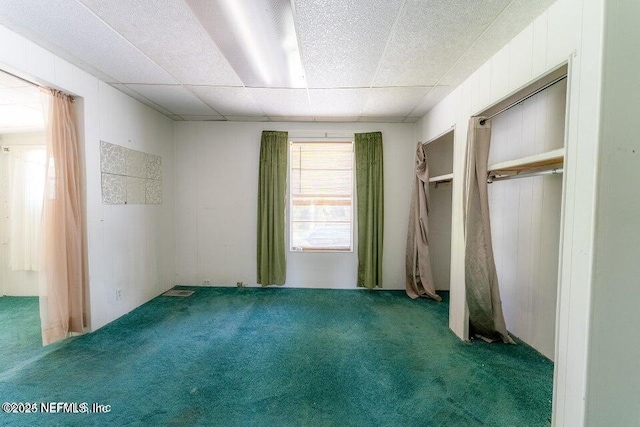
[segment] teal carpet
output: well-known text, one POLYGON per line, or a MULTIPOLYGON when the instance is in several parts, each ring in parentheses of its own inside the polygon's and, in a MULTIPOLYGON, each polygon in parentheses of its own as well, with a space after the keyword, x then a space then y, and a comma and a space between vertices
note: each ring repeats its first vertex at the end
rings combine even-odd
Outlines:
MULTIPOLYGON (((469 345, 458 340, 447 327, 448 305, 425 300, 412 301, 402 292, 239 288, 192 288, 197 291, 189 298, 159 297, 92 334, 86 335, 47 351, 26 343, 33 334, 19 331, 17 339, 10 337, 19 316, 35 317, 24 310, 30 299, 0 298, 1 351, 0 356, 0 401, 29 402, 84 402, 111 405, 111 412, 104 414, 0 414, 0 425, 97 425, 330 426, 544 426, 550 424, 553 364, 525 344, 512 346, 475 341, 469 345), (18 351, 7 350, 6 342, 18 351)), ((37 320, 37 302, 31 306, 37 320)))
MULTIPOLYGON (((42 347, 40 327, 39 306, 38 297, 0 297, 0 379, 10 370, 16 370, 23 366, 33 362, 60 347, 60 343, 47 347, 42 347)), ((0 393, 0 399, 6 396, 0 393)), ((0 424, 2 419, 0 414, 0 424)))

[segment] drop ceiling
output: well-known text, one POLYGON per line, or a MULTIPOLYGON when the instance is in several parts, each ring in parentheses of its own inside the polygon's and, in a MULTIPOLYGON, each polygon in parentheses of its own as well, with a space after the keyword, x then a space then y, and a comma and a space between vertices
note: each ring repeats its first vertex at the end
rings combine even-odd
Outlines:
POLYGON ((554 0, 125 0, 1 0, 0 5, 0 22, 126 93, 175 120, 292 121, 332 121, 341 120, 395 122, 415 122, 547 8, 554 0))

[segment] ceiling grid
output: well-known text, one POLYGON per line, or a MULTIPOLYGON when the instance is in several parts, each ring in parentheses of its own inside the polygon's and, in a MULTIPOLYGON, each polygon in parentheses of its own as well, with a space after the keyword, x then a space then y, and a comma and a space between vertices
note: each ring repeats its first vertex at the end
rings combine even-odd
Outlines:
POLYGON ((48 0, 3 0, 0 4, 0 23, 23 35, 174 120, 251 121, 346 121, 415 122, 547 8, 554 0, 371 0, 175 0, 48 0))

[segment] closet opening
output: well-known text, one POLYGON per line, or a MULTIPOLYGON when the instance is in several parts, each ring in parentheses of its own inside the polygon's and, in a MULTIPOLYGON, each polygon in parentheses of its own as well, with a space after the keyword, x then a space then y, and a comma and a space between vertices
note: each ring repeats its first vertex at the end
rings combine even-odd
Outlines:
POLYGON ((488 164, 488 194, 492 243, 504 316, 508 332, 553 361, 555 352, 556 314, 560 249, 561 214, 563 195, 563 171, 566 119, 568 67, 564 65, 479 115, 487 117, 491 127, 491 139, 488 164))
POLYGON ((46 156, 45 145, 45 123, 41 95, 38 87, 0 70, 0 236, 2 243, 0 247, 0 332, 0 366, 13 367, 42 347, 39 307, 39 271, 41 218, 44 198, 46 156))
POLYGON ((453 166, 454 129, 451 129, 443 134, 423 144, 429 170, 429 200, 428 223, 428 235, 431 267, 436 291, 448 304, 449 296, 451 271, 451 249, 453 166))

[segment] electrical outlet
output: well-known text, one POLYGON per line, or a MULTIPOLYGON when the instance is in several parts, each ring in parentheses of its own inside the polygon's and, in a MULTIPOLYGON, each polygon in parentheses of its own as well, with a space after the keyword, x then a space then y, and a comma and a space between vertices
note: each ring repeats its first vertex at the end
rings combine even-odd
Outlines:
POLYGON ((237 287, 242 288, 240 287, 244 287, 244 285, 242 281, 238 281, 240 282, 237 282, 237 287))
POLYGON ((116 289, 116 301, 117 301, 121 300, 122 296, 122 290, 120 289, 116 289))
POLYGON ((203 285, 208 286, 210 285, 210 281, 209 280, 205 280, 204 282, 203 280, 203 285))

